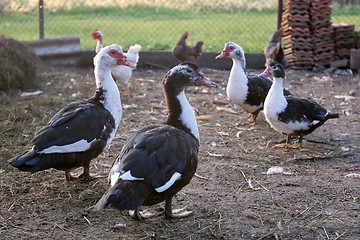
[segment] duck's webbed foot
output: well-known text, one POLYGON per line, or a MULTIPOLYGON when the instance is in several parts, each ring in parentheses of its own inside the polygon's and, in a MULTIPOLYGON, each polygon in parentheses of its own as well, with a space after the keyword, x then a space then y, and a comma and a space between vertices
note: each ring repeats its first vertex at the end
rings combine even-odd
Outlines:
POLYGON ((256 120, 257 117, 260 111, 257 111, 253 113, 250 113, 246 120, 240 121, 241 124, 255 124, 256 120))
POLYGON ((84 169, 83 173, 77 177, 71 175, 71 174, 70 170, 66 170, 65 173, 66 181, 82 180, 85 181, 91 181, 95 179, 97 178, 95 178, 90 176, 89 170, 89 166, 85 166, 84 169))
POLYGON ((70 171, 65 171, 65 175, 66 181, 73 181, 78 179, 78 177, 72 176, 70 171))
POLYGON ((153 213, 147 210, 141 211, 138 209, 134 210, 129 210, 129 215, 133 218, 137 220, 145 219, 161 215, 164 212, 153 213))
POLYGON ((275 145, 275 147, 287 148, 298 149, 301 147, 302 136, 300 139, 298 143, 293 143, 291 139, 291 137, 292 136, 288 135, 285 143, 283 143, 275 145))
POLYGON ((180 209, 176 209, 172 210, 172 198, 166 200, 165 209, 165 217, 168 218, 181 218, 186 217, 194 213, 192 212, 194 211, 188 211, 186 207, 180 209))

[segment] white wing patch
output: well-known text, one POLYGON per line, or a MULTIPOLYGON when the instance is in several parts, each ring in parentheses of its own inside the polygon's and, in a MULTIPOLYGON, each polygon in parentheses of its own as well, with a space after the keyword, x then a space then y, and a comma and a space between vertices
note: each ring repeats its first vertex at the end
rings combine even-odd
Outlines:
MULTIPOLYGON (((143 178, 138 178, 131 175, 131 170, 128 171, 121 175, 120 174, 118 171, 113 173, 110 178, 111 180, 111 186, 114 186, 118 180, 118 179, 130 181, 141 181, 145 179, 143 178)), ((174 173, 168 182, 167 182, 163 185, 155 189, 158 193, 163 192, 170 188, 177 180, 181 178, 181 173, 177 172, 175 173, 174 173)))
POLYGON ((313 125, 315 125, 319 123, 320 121, 319 120, 315 120, 310 123, 313 125))
POLYGON ((126 172, 120 176, 120 179, 125 180, 131 181, 138 180, 144 180, 144 178, 138 178, 131 175, 131 170, 130 170, 126 172))
POLYGON ((41 151, 38 152, 41 154, 62 153, 79 152, 83 152, 89 149, 91 145, 97 139, 92 140, 91 142, 87 142, 87 140, 83 139, 74 143, 66 145, 60 146, 55 145, 45 149, 41 151))
POLYGON ((171 187, 175 182, 176 181, 181 178, 181 174, 179 172, 175 172, 172 176, 168 182, 167 182, 162 186, 155 189, 156 191, 160 193, 165 191, 171 187))

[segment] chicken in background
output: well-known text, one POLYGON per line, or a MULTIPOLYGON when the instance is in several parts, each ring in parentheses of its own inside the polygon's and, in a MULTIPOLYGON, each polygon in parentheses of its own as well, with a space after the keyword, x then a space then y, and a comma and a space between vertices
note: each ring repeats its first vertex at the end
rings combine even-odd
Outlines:
POLYGON ((96 54, 97 53, 103 48, 102 43, 102 32, 97 29, 96 29, 91 33, 91 37, 92 36, 94 40, 97 40, 97 44, 95 50, 96 54))
MULTIPOLYGON (((119 65, 115 67, 114 66, 111 70, 112 75, 116 82, 119 82, 123 84, 127 87, 127 91, 129 95, 131 95, 130 84, 129 80, 131 79, 132 75, 132 71, 136 68, 139 58, 139 52, 141 49, 141 45, 137 44, 131 46, 128 51, 124 54, 129 62, 134 66, 134 68, 126 67, 128 66, 119 65)), ((102 38, 103 36, 100 30, 95 29, 91 34, 92 38, 98 41, 97 44, 95 51, 97 53, 103 48, 102 43, 102 38)))
POLYGON ((266 59, 265 67, 268 67, 270 63, 275 61, 280 63, 284 68, 288 67, 288 63, 286 58, 285 57, 284 51, 281 45, 281 38, 284 32, 283 28, 279 28, 278 30, 274 32, 271 39, 267 45, 264 49, 265 61, 266 59))
MULTIPOLYGON (((120 67, 124 65, 119 65, 119 66, 112 68, 112 74, 115 81, 119 82, 127 86, 128 93, 130 94, 130 85, 129 81, 131 78, 133 69, 130 68, 125 66, 123 67, 120 67)), ((139 52, 141 49, 141 45, 137 44, 131 46, 128 51, 124 54, 129 62, 134 65, 134 69, 137 65, 137 63, 139 59, 139 52)))
POLYGON ((191 47, 186 45, 186 40, 188 36, 188 32, 185 32, 180 38, 178 42, 174 48, 173 47, 172 53, 176 58, 183 62, 186 61, 190 61, 196 63, 197 63, 197 61, 200 57, 202 53, 201 49, 203 44, 203 41, 198 41, 195 46, 191 47))

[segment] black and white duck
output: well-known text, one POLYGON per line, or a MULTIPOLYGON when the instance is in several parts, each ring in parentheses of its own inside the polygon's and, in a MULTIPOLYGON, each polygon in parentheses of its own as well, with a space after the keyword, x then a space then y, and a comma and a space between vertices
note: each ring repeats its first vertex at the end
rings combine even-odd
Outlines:
MULTIPOLYGON (((250 114, 248 118, 250 121, 243 121, 249 123, 254 123, 259 113, 263 108, 264 102, 267 94, 272 84, 272 80, 268 78, 255 75, 246 75, 246 61, 244 52, 242 48, 235 43, 231 42, 227 42, 221 54, 220 54, 215 58, 218 59, 228 57, 232 59, 233 63, 228 80, 226 91, 228 98, 234 103, 240 106, 244 110, 250 114)), ((288 90, 284 90, 284 95, 289 95, 291 94, 288 90)))
POLYGON ((291 97, 285 97, 283 93, 285 74, 283 67, 277 62, 272 62, 261 75, 264 76, 268 76, 272 75, 274 81, 265 100, 264 109, 264 114, 268 123, 270 124, 272 128, 282 134, 287 135, 287 139, 285 144, 277 145, 283 147, 289 147, 296 148, 300 147, 303 139, 303 136, 309 134, 322 125, 329 119, 338 118, 340 114, 331 114, 323 107, 315 102, 303 99, 291 97), (291 136, 299 136, 299 140, 298 144, 293 144, 291 140, 291 136))
POLYGON ((95 206, 96 209, 102 209, 108 206, 121 210, 134 210, 134 217, 137 219, 149 217, 139 211, 140 206, 145 205, 150 206, 165 201, 165 216, 169 218, 174 217, 183 217, 193 213, 184 209, 180 211, 172 210, 172 197, 189 183, 195 173, 198 161, 199 141, 199 132, 194 112, 185 95, 185 87, 195 85, 203 85, 216 88, 216 83, 211 82, 199 69, 197 65, 191 62, 184 62, 172 68, 164 77, 162 83, 168 110, 168 116, 165 123, 146 126, 130 137, 123 147, 120 154, 114 162, 109 174, 109 188, 95 206))
POLYGON ((22 171, 34 173, 43 170, 53 168, 66 171, 66 180, 76 179, 70 173, 71 170, 82 166, 84 170, 80 177, 87 180, 91 179, 89 172, 89 165, 91 160, 96 157, 105 149, 109 146, 121 121, 122 111, 120 93, 116 84, 111 74, 111 68, 117 65, 124 65, 132 67, 123 54, 121 46, 114 44, 101 50, 94 58, 94 70, 96 86, 95 94, 90 98, 82 101, 70 103, 58 112, 49 122, 49 123, 38 132, 32 141, 33 145, 31 149, 20 155, 9 160, 10 164, 22 171))

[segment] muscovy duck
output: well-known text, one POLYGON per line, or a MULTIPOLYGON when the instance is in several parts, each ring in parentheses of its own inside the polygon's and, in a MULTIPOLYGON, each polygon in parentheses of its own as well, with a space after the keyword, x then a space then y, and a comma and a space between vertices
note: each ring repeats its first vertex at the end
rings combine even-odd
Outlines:
POLYGON ((265 61, 266 59, 265 67, 269 66, 270 63, 275 61, 280 63, 284 68, 288 67, 288 63, 284 53, 284 51, 281 45, 281 40, 284 30, 280 27, 279 29, 274 32, 270 40, 266 46, 265 45, 264 51, 265 61))
POLYGON ((97 88, 95 94, 90 98, 82 101, 70 103, 62 109, 51 119, 47 125, 40 130, 32 141, 33 145, 32 149, 24 153, 9 160, 11 165, 23 171, 27 171, 32 173, 51 168, 65 171, 67 180, 75 179, 70 172, 71 170, 82 166, 84 170, 80 177, 87 180, 91 179, 89 172, 89 165, 91 160, 99 155, 111 142, 119 125, 122 115, 122 111, 120 93, 115 82, 111 75, 111 68, 116 65, 124 65, 132 67, 123 54, 121 46, 114 44, 103 49, 95 56, 94 61, 95 68, 94 70, 96 86, 97 88))
POLYGON ((168 115, 166 123, 146 126, 130 137, 123 147, 120 154, 114 162, 109 174, 109 179, 110 186, 106 192, 94 207, 97 209, 102 209, 108 206, 121 210, 135 210, 134 218, 139 219, 146 216, 142 215, 139 211, 141 205, 153 205, 166 200, 165 209, 165 216, 170 218, 187 216, 193 212, 187 211, 176 213, 172 209, 172 197, 190 182, 195 173, 198 161, 199 139, 199 132, 194 112, 185 95, 185 87, 193 85, 203 85, 212 87, 216 87, 216 84, 207 79, 199 69, 197 65, 191 62, 184 62, 169 70, 162 81, 165 96, 168 110, 168 115))
POLYGON ((182 62, 186 61, 190 61, 196 63, 202 54, 202 49, 203 41, 198 41, 195 46, 191 47, 187 45, 186 44, 186 40, 188 37, 188 32, 185 32, 180 38, 178 42, 172 51, 173 56, 174 56, 182 62))
MULTIPOLYGON (((233 64, 230 73, 226 90, 227 95, 231 101, 240 106, 240 107, 251 115, 248 117, 249 121, 243 121, 249 123, 254 123, 259 113, 263 108, 264 102, 267 94, 272 84, 272 80, 268 78, 254 75, 246 75, 246 61, 244 52, 242 48, 235 43, 231 42, 226 43, 222 53, 215 57, 219 59, 227 57, 231 58, 233 60, 233 64)), ((291 94, 288 90, 284 90, 285 95, 289 95, 291 94)))
POLYGON ((270 89, 265 101, 264 108, 264 114, 271 127, 282 134, 287 135, 287 139, 285 144, 281 144, 276 146, 296 148, 300 147, 304 135, 309 134, 326 122, 329 119, 338 118, 340 114, 329 114, 328 110, 316 103, 308 100, 291 97, 285 97, 283 93, 285 74, 283 67, 277 62, 272 62, 261 75, 264 76, 273 76, 274 82, 270 89), (298 144, 292 144, 291 140, 291 136, 300 136, 298 144))
MULTIPOLYGON (((130 62, 133 66, 133 68, 123 65, 118 65, 114 67, 111 69, 112 75, 116 82, 120 82, 120 83, 125 85, 127 88, 128 93, 130 94, 131 90, 130 89, 130 82, 129 82, 132 76, 132 72, 134 68, 136 68, 139 58, 139 52, 141 49, 141 45, 137 44, 131 46, 127 52, 123 53, 126 57, 128 62, 130 62)), ((91 33, 92 38, 98 41, 97 42, 97 43, 95 51, 97 54, 103 47, 102 43, 103 39, 103 35, 102 32, 96 29, 91 33)))

